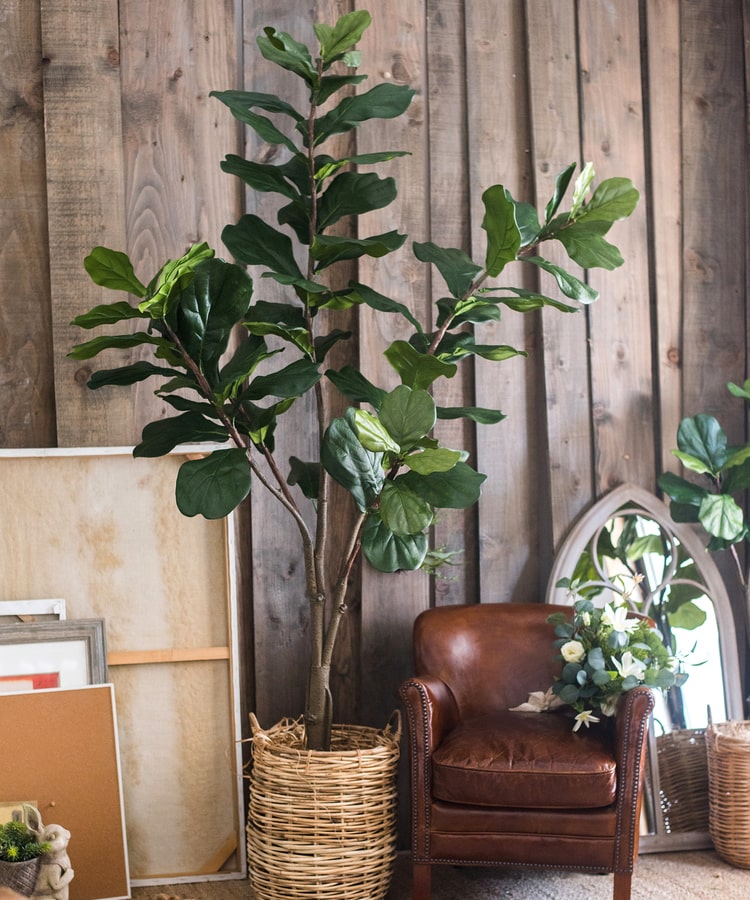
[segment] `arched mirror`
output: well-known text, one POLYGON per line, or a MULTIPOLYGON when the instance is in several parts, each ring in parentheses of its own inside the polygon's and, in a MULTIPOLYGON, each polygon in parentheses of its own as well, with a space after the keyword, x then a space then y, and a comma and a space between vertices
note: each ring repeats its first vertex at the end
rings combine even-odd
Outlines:
POLYGON ((735 624, 727 592, 716 565, 691 527, 674 523, 665 504, 651 494, 633 485, 623 485, 602 498, 571 530, 555 560, 547 590, 546 603, 573 604, 570 590, 556 586, 561 579, 576 579, 576 590, 597 602, 611 602, 613 592, 623 597, 633 610, 652 617, 667 646, 675 646, 688 677, 683 686, 672 688, 665 697, 658 696, 651 727, 640 839, 641 853, 712 846, 708 832, 708 795, 705 735, 709 713, 713 722, 743 718, 735 624))

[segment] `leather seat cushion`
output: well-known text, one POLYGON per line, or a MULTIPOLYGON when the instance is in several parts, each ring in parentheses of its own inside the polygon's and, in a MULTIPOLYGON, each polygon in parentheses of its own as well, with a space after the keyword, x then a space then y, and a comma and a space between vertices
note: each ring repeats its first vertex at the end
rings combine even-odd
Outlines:
POLYGON ((571 716, 559 713, 533 713, 502 711, 462 722, 449 733, 433 754, 433 797, 446 802, 482 806, 526 808, 597 808, 609 806, 616 800, 616 770, 611 731, 606 721, 573 733, 571 716))

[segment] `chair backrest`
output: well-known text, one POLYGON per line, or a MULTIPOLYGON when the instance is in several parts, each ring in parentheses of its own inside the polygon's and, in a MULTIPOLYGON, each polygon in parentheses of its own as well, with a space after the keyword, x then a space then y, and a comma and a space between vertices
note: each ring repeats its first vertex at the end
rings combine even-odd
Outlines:
POLYGON ((553 645, 555 628, 547 620, 549 615, 556 612, 572 613, 570 607, 538 603, 489 603, 485 604, 443 606, 424 611, 416 619, 413 637, 414 660, 417 676, 433 675, 445 682, 453 694, 462 717, 472 717, 510 708, 526 701, 530 692, 547 690, 560 670, 559 656, 553 645))

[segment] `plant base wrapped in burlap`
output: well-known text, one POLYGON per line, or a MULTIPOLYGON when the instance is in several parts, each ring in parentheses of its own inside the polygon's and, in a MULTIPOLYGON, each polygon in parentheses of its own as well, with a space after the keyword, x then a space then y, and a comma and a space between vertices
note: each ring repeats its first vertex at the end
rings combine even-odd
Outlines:
POLYGON ((22 862, 11 862, 0 860, 0 886, 9 888, 25 897, 31 897, 34 892, 41 865, 41 857, 22 862))
POLYGON ((301 720, 285 720, 265 732, 252 714, 252 759, 247 844, 250 879, 258 900, 382 900, 388 891, 395 857, 397 792, 396 779, 401 731, 399 714, 384 730, 355 726, 334 725, 331 752, 304 750, 304 729, 301 720))
POLYGON ((708 798, 708 773, 705 729, 681 729, 657 736, 656 742, 659 771, 660 799, 665 828, 668 833, 695 832, 707 832, 709 827, 708 798))
POLYGON ((750 722, 740 721, 731 721, 709 725, 706 736, 709 780, 709 831, 718 855, 727 862, 742 868, 750 868, 750 722))

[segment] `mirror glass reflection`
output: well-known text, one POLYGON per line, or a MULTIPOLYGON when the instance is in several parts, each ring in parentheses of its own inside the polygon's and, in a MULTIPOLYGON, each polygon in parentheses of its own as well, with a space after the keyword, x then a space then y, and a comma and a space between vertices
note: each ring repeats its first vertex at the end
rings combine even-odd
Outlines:
POLYGON ((664 695, 656 692, 656 708, 652 720, 641 832, 641 852, 711 846, 708 834, 708 795, 705 732, 710 717, 713 722, 742 717, 736 642, 731 608, 721 576, 692 529, 672 523, 667 507, 653 495, 627 484, 606 496, 576 525, 559 553, 550 579, 547 602, 573 603, 572 589, 599 604, 611 602, 615 594, 625 599, 632 610, 652 618, 666 646, 672 649, 688 679, 664 695), (571 588, 556 586, 562 578, 571 580, 571 588))

